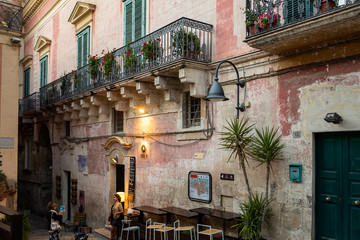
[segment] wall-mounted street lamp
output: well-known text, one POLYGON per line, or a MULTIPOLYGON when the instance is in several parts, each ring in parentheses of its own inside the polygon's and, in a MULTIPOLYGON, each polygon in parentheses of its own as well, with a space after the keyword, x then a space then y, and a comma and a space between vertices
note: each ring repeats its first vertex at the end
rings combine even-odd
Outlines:
POLYGON ((343 120, 341 116, 338 113, 334 112, 332 113, 327 113, 324 119, 325 121, 329 123, 338 124, 343 120))
POLYGON ((239 101, 239 97, 240 87, 242 88, 246 85, 245 84, 244 82, 240 82, 239 75, 238 71, 236 67, 232 62, 227 60, 223 60, 223 61, 219 63, 216 69, 215 74, 215 81, 211 87, 210 88, 208 95, 205 99, 207 101, 225 101, 230 100, 226 97, 225 97, 223 89, 218 81, 219 81, 218 76, 218 72, 220 65, 226 62, 232 65, 235 70, 237 77, 237 84, 236 82, 237 88, 237 103, 236 107, 237 113, 237 118, 239 118, 239 111, 243 112, 244 110, 245 112, 245 105, 244 103, 240 105, 239 101))

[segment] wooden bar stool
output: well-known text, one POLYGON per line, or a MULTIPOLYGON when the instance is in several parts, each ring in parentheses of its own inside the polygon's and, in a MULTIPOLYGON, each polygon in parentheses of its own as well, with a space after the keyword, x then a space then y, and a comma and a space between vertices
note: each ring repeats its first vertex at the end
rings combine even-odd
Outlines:
POLYGON ((162 233, 164 234, 164 240, 168 239, 167 238, 167 234, 169 231, 173 231, 175 229, 172 227, 165 226, 167 225, 163 223, 159 223, 155 222, 154 224, 155 226, 157 225, 161 225, 161 227, 159 228, 155 228, 154 231, 154 239, 156 239, 155 236, 156 236, 155 234, 156 232, 160 232, 161 234, 161 240, 163 239, 162 236, 163 236, 162 233))
POLYGON ((199 234, 207 235, 210 236, 210 240, 214 239, 213 238, 213 235, 220 233, 222 234, 222 240, 224 240, 224 235, 223 230, 219 229, 215 229, 213 228, 209 225, 197 224, 197 239, 199 239, 199 234), (200 231, 199 228, 203 228, 205 230, 200 231))
POLYGON ((127 231, 127 240, 129 239, 129 233, 132 232, 133 232, 133 240, 135 240, 135 232, 138 231, 138 240, 140 240, 140 227, 138 226, 130 226, 131 222, 131 220, 122 220, 122 228, 121 233, 120 240, 124 239, 122 238, 124 230, 126 233, 127 231))
POLYGON ((194 240, 196 240, 195 227, 193 226, 185 226, 181 227, 180 224, 180 220, 178 220, 174 222, 174 240, 180 240, 180 232, 183 231, 190 231, 190 234, 191 240, 193 240, 193 234, 194 236, 194 240))
MULTIPOLYGON (((157 228, 161 228, 162 226, 163 225, 158 225, 152 224, 152 219, 150 218, 146 221, 145 236, 145 240, 147 240, 147 236, 148 230, 150 231, 149 236, 149 240, 151 240, 151 230, 153 230, 157 228)), ((155 230, 154 232, 154 240, 155 240, 155 230)))

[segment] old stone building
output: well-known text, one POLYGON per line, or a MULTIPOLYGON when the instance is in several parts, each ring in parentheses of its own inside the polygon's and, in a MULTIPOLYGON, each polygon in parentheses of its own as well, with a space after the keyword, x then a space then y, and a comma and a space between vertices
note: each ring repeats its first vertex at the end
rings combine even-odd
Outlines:
MULTIPOLYGON (((38 213, 43 212, 47 201, 54 199, 67 208, 66 219, 71 221, 77 211, 85 211, 89 225, 95 228, 104 228, 114 192, 125 192, 125 209, 145 205, 159 208, 174 206, 189 209, 203 206, 233 212, 239 212, 239 203, 247 198, 245 183, 236 159, 228 160, 229 153, 221 149, 218 133, 225 130, 226 121, 236 117, 237 96, 244 105, 239 118, 248 118, 256 127, 269 126, 279 127, 285 147, 282 153, 283 161, 274 163, 271 179, 272 208, 274 215, 264 234, 268 239, 318 239, 322 237, 337 239, 356 239, 360 237, 357 222, 359 218, 359 127, 359 23, 358 14, 360 6, 359 1, 325 1, 324 7, 319 0, 310 1, 305 4, 298 0, 272 1, 244 1, 224 0, 190 1, 169 0, 165 1, 135 0, 118 1, 30 0, 24 7, 24 41, 21 52, 22 114, 19 126, 19 190, 21 205, 38 213), (218 72, 219 80, 229 101, 212 103, 204 101, 209 88, 214 82, 215 69, 223 59, 235 64, 240 80, 246 85, 237 92, 237 76, 234 68, 224 62, 218 72), (199 202, 189 193, 189 179, 197 173, 212 178, 208 197, 199 202), (302 167, 302 178, 290 182, 289 167, 292 163, 302 167), (232 181, 224 180, 223 174, 233 177, 232 181), (253 15, 246 18, 246 7, 253 15)), ((250 183, 254 192, 264 192, 266 169, 250 159, 248 171, 250 183)), ((235 222, 227 221, 225 235, 237 235, 230 227, 235 222)), ((222 227, 222 220, 206 219, 214 226, 222 227)))
POLYGON ((0 176, 0 205, 6 206, 13 209, 17 209, 17 194, 18 178, 17 169, 18 163, 17 159, 18 145, 18 115, 19 83, 19 56, 21 36, 22 11, 21 4, 17 1, 1 1, 0 4, 0 152, 2 164, 0 167, 1 172, 6 177, 0 176))

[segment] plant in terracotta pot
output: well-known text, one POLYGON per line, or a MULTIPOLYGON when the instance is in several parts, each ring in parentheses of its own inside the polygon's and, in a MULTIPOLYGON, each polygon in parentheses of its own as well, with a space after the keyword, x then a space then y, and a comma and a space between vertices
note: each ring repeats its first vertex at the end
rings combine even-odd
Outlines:
POLYGON ((88 58, 89 56, 88 62, 89 68, 88 73, 89 73, 91 78, 94 80, 96 79, 99 71, 98 61, 99 59, 97 54, 93 56, 89 55, 88 58))
POLYGON ((263 29, 268 29, 271 27, 275 27, 276 25, 280 20, 281 16, 279 14, 272 12, 268 12, 270 13, 265 13, 259 16, 254 23, 258 27, 262 30, 263 29), (270 21, 272 20, 272 22, 270 25, 270 21))
MULTIPOLYGON (((115 48, 111 51, 107 51, 107 52, 102 59, 101 66, 105 76, 110 76, 112 72, 113 68, 116 64, 115 54, 116 48, 115 48)), ((103 55, 105 51, 103 49, 102 53, 103 55)))
POLYGON ((319 11, 320 12, 322 13, 330 10, 336 7, 336 2, 333 0, 321 0, 321 3, 319 11))

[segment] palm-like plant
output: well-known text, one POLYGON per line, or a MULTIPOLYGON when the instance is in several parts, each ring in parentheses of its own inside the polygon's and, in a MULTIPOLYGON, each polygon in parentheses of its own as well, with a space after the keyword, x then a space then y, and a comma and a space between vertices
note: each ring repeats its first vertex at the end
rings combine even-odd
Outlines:
MULTIPOLYGON (((270 168, 272 171, 272 162, 276 160, 281 160, 280 153, 284 146, 283 142, 281 144, 282 135, 278 135, 278 128, 273 128, 266 127, 261 129, 255 129, 256 133, 252 140, 252 143, 250 147, 250 155, 256 160, 260 162, 258 166, 265 164, 267 172, 266 175, 266 185, 265 192, 266 208, 269 202, 268 194, 269 190, 269 186, 270 168)), ((264 221, 264 217, 265 211, 263 212, 261 228, 264 221)))
POLYGON ((248 123, 249 119, 244 119, 239 120, 235 118, 230 121, 227 121, 227 126, 223 127, 228 131, 220 132, 221 138, 220 138, 222 149, 231 151, 228 161, 233 157, 237 158, 239 162, 240 169, 242 169, 244 176, 245 181, 250 199, 252 196, 251 189, 249 183, 246 168, 246 163, 248 164, 247 160, 247 156, 249 152, 249 146, 252 140, 252 135, 251 133, 253 129, 253 124, 251 125, 248 123))

